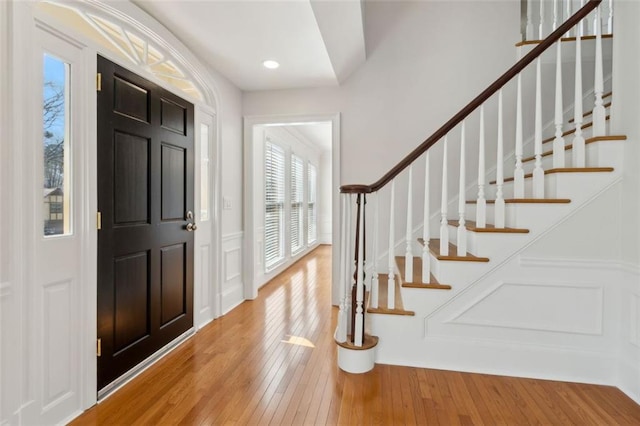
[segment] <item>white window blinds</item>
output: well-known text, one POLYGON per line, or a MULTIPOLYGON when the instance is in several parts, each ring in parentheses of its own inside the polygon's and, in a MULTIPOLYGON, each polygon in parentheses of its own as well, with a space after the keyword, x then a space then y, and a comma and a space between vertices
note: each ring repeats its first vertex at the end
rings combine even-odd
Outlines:
POLYGON ((291 204, 290 208, 291 220, 290 219, 291 230, 290 240, 291 246, 291 253, 294 254, 300 251, 304 246, 304 196, 304 161, 296 155, 291 155, 291 190, 290 199, 291 204))
POLYGON ((307 240, 309 245, 316 242, 317 238, 317 174, 316 167, 312 164, 308 162, 308 201, 307 208, 308 212, 307 223, 307 240))
POLYGON ((265 145, 265 230, 264 241, 265 269, 269 269, 284 259, 284 214, 285 192, 285 154, 282 148, 267 141, 265 145))

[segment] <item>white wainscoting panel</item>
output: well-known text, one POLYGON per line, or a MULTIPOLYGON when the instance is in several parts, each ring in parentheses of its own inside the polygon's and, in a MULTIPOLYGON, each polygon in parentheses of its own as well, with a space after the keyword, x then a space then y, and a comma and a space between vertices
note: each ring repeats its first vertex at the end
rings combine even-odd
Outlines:
POLYGON ((524 330, 545 331, 598 335, 602 334, 603 320, 603 291, 602 287, 581 284, 551 283, 540 284, 511 282, 497 282, 495 286, 487 291, 484 295, 465 307, 451 318, 447 323, 496 327, 524 330))
POLYGON ((1 283, 0 284, 0 299, 7 298, 11 296, 13 294, 13 290, 12 286, 10 282, 3 282, 1 283))
POLYGON ((77 374, 77 369, 74 362, 75 356, 73 337, 75 330, 72 321, 72 313, 78 308, 73 303, 74 282, 68 281, 51 283, 43 286, 43 322, 44 380, 43 411, 47 411, 73 395, 73 382, 77 374))
POLYGON ((200 246, 200 257, 201 261, 200 274, 201 289, 199 309, 202 317, 209 311, 210 312, 212 308, 212 303, 210 295, 211 280, 210 271, 210 258, 211 246, 208 244, 200 246))
POLYGON ((243 232, 228 234, 222 237, 222 273, 223 281, 221 290, 222 302, 222 314, 226 313, 244 301, 244 290, 242 270, 243 255, 242 257, 243 232))
POLYGON ((239 277, 241 273, 241 247, 235 247, 235 248, 224 250, 225 282, 229 282, 239 277))
POLYGON ((634 345, 640 348, 640 294, 632 294, 630 301, 631 306, 630 309, 631 318, 630 325, 630 342, 634 345))

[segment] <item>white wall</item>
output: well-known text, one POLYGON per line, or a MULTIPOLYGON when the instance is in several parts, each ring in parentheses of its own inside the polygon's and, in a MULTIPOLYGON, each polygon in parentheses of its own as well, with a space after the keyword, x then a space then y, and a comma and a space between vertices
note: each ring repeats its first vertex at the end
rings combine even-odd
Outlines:
MULTIPOLYGON (((640 140, 640 78, 640 56, 638 52, 640 44, 640 28, 637 24, 640 13, 640 3, 634 0, 615 0, 615 27, 613 67, 614 71, 612 117, 611 127, 614 134, 626 134, 630 140, 625 144, 624 169, 624 176, 621 193, 621 209, 619 223, 621 229, 620 254, 623 267, 623 281, 620 287, 620 337, 618 350, 620 355, 618 375, 620 386, 626 393, 633 395, 636 401, 640 401, 640 187, 640 148, 637 144, 640 140)), ((613 212, 609 208, 606 220, 616 220, 610 216, 613 212)))
POLYGON ((221 307, 222 313, 226 313, 244 300, 242 265, 244 235, 242 222, 243 202, 242 143, 242 128, 241 91, 228 80, 212 69, 210 70, 215 82, 218 96, 218 107, 221 149, 221 158, 218 163, 221 168, 221 238, 222 242, 221 265, 221 307))
POLYGON ((332 244, 332 195, 334 191, 338 191, 338 186, 333 184, 332 175, 332 152, 322 152, 320 159, 320 164, 318 172, 318 204, 319 208, 318 213, 318 239, 320 244, 332 244))
MULTIPOLYGON (((614 69, 616 77, 613 82, 614 101, 612 107, 612 116, 611 125, 613 134, 626 134, 632 142, 640 139, 640 101, 640 78, 640 56, 638 52, 640 44, 640 29, 636 23, 640 14, 640 3, 632 0, 617 0, 615 6, 614 69)), ((625 160, 623 192, 623 221, 625 225, 622 242, 622 256, 625 261, 635 264, 640 264, 640 211, 640 191, 638 183, 640 179, 640 147, 635 143, 625 144, 625 160)))

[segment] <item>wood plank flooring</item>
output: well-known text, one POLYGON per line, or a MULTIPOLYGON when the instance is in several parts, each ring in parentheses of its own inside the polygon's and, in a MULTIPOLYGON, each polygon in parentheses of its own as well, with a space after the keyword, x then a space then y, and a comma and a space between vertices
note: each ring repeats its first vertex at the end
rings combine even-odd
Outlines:
POLYGON ((616 388, 600 386, 380 365, 367 374, 354 375, 341 372, 336 366, 336 348, 333 338, 337 309, 330 307, 331 247, 321 246, 261 289, 257 300, 244 303, 225 316, 211 323, 182 345, 103 402, 89 410, 71 424, 78 425, 128 425, 135 424, 170 425, 174 424, 191 425, 233 424, 240 425, 322 425, 326 424, 357 425, 461 425, 465 424, 508 425, 548 424, 553 425, 640 425, 640 407, 616 388))

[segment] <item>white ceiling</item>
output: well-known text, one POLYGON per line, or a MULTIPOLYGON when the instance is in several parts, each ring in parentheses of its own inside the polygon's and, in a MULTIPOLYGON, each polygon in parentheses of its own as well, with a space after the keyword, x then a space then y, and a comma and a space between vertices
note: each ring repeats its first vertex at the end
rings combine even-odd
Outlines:
POLYGON ((164 25, 193 50, 196 55, 228 78, 242 90, 259 90, 331 86, 337 85, 365 60, 364 35, 360 0, 325 1, 321 0, 258 1, 182 0, 133 0, 137 5, 164 25), (266 59, 274 59, 280 63, 280 68, 273 70, 265 69, 261 63, 266 59))

